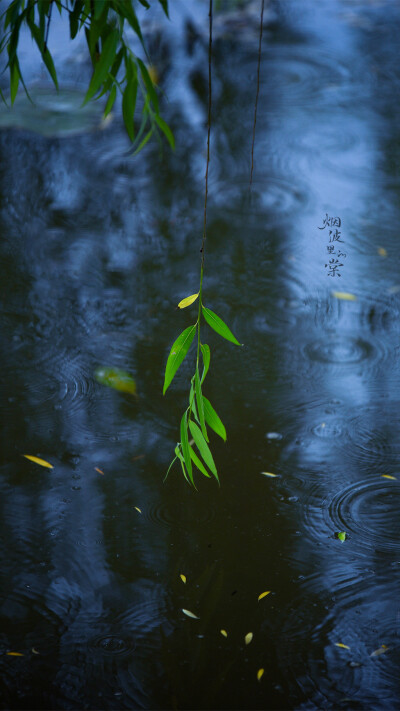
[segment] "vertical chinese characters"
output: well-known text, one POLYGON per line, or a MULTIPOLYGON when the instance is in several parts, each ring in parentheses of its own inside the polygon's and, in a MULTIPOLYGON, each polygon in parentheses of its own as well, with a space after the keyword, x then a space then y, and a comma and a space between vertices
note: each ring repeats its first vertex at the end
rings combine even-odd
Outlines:
POLYGON ((341 217, 330 217, 326 212, 326 217, 324 218, 322 227, 318 227, 319 230, 324 230, 328 227, 329 240, 329 244, 326 245, 326 249, 330 257, 325 266, 328 270, 327 275, 333 277, 342 275, 339 270, 344 264, 339 260, 344 259, 348 256, 341 249, 340 244, 344 244, 344 240, 341 239, 342 234, 341 229, 341 217))

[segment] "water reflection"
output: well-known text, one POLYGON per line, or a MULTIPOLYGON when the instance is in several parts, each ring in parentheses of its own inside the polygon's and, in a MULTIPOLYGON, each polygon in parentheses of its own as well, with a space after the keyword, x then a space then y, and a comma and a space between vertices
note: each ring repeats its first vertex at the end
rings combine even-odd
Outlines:
MULTIPOLYGON (((2 370, 0 374, 3 464, 0 470, 2 567, 0 659, 4 708, 396 708, 399 700, 398 679, 399 474, 398 427, 399 270, 396 226, 398 218, 397 34, 400 17, 394 3, 276 3, 266 13, 253 188, 248 187, 258 41, 254 4, 219 15, 214 47, 214 96, 209 224, 205 282, 206 303, 223 316, 245 344, 240 351, 209 334, 213 362, 206 393, 227 425, 229 442, 212 444, 222 477, 222 491, 203 481, 196 496, 186 488, 177 470, 161 485, 178 434, 177 425, 186 399, 189 364, 182 367, 172 391, 162 399, 163 366, 172 339, 190 323, 191 313, 175 311, 176 302, 196 289, 202 218, 206 101, 206 4, 194 1, 174 6, 161 42, 157 21, 147 27, 169 103, 163 105, 178 138, 175 155, 151 145, 139 160, 126 159, 127 144, 118 114, 105 130, 98 129, 96 108, 76 126, 76 113, 47 104, 38 114, 2 114, 0 178, 2 370), (341 215, 347 256, 341 280, 326 276, 326 237, 317 229, 326 213, 341 215), (133 375, 138 398, 104 387, 95 378, 101 365, 133 375), (20 456, 26 452, 52 461, 54 470, 43 470, 20 456), (355 300, 342 302, 332 291, 353 293, 355 300), (192 610, 200 619, 186 618, 181 609, 192 610), (344 543, 334 535, 346 531, 344 543)), ((61 64, 68 100, 82 92, 84 69, 78 51, 73 62, 61 64)), ((72 52, 59 40, 60 62, 72 52)), ((26 49, 31 81, 38 80, 26 49)), ((48 89, 38 81, 36 91, 47 98, 48 89)))

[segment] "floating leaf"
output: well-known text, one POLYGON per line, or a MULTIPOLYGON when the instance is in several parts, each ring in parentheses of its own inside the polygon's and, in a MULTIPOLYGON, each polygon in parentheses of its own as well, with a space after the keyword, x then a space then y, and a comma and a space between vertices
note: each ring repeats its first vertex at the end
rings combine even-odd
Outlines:
POLYGON ((143 513, 142 512, 140 508, 135 506, 134 509, 135 507, 135 511, 136 509, 139 513, 143 513))
POLYGON ((184 574, 180 574, 180 579, 181 577, 182 582, 186 584, 186 580, 187 580, 185 575, 184 574))
POLYGON ((221 635, 225 637, 226 639, 228 635, 228 634, 226 630, 222 629, 220 631, 221 635))
POLYGON ((258 596, 258 601, 259 601, 271 593, 271 591, 266 591, 262 593, 258 596))
POLYGON ((253 633, 251 632, 250 632, 246 634, 245 639, 245 644, 248 645, 252 641, 253 637, 253 633))
POLYGON ((352 301, 356 301, 357 297, 353 294, 346 292, 332 291, 331 294, 336 298, 342 300, 352 301))
POLYGON ((346 533, 342 531, 336 533, 336 537, 342 542, 344 542, 346 539, 346 533))
POLYGON ((21 455, 23 456, 29 460, 39 465, 50 469, 55 468, 50 463, 42 459, 35 456, 29 455, 21 455))
POLYGON ((96 471, 101 474, 104 475, 104 473, 100 468, 96 467, 95 466, 95 471, 96 471))
POLYGON ((190 611, 182 608, 182 612, 187 616, 194 619, 200 619, 200 618, 190 611))
POLYGON ((394 476, 390 475, 381 475, 382 478, 384 478, 392 480, 396 480, 398 479, 394 476))
POLYGON ((127 393, 132 395, 136 395, 136 383, 132 376, 128 373, 122 370, 116 368, 101 366, 95 370, 95 379, 101 384, 121 392, 127 393))
POLYGON ((8 651, 7 656, 22 657, 24 656, 24 654, 16 652, 9 652, 8 651))
POLYGON ((40 653, 33 647, 32 646, 32 650, 31 650, 33 654, 39 655, 40 653))
POLYGON ((196 293, 181 300, 178 305, 178 308, 182 309, 187 307, 196 301, 200 293, 196 293))
POLYGON ((264 669, 262 668, 260 668, 257 673, 257 680, 260 681, 264 673, 264 669))
POLYGON ((219 316, 209 309, 203 306, 202 307, 203 314, 206 321, 216 332, 227 340, 232 342, 240 346, 241 345, 232 333, 226 324, 222 320, 219 316))
POLYGON ((172 346, 167 362, 165 372, 165 377, 163 389, 163 395, 165 393, 175 375, 176 372, 186 356, 194 337, 196 330, 196 324, 187 328, 181 333, 172 346))
POLYGON ((387 652, 390 648, 383 644, 382 644, 380 648, 379 648, 370 654, 371 657, 377 657, 387 652))
POLYGON ((345 649, 350 650, 350 647, 349 646, 342 643, 335 643, 335 647, 336 645, 337 647, 345 649))
POLYGON ((384 257, 388 256, 387 255, 387 250, 385 248, 381 247, 380 247, 377 249, 379 256, 384 257))
POLYGON ((275 473, 265 472, 261 472, 262 475, 263 473, 263 475, 268 477, 275 478, 279 476, 280 475, 273 474, 275 473))

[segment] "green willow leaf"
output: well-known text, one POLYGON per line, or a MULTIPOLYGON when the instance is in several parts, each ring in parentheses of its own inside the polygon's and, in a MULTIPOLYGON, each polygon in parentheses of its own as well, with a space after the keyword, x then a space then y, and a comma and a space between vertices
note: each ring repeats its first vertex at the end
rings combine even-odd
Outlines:
POLYGON ((104 118, 109 114, 113 107, 116 97, 116 93, 117 93, 115 84, 113 85, 110 91, 108 99, 104 110, 104 115, 103 113, 104 118))
POLYGON ((188 431, 187 414, 186 410, 182 417, 180 429, 182 450, 184 460, 190 481, 194 485, 192 470, 192 465, 188 437, 188 431))
POLYGON ((193 421, 189 421, 189 425, 190 431, 197 447, 205 463, 208 467, 219 483, 219 480, 216 467, 210 450, 205 440, 199 427, 193 421))
POLYGON ((225 442, 227 438, 226 430, 221 420, 212 406, 210 402, 207 398, 203 396, 204 415, 207 423, 225 442))
POLYGON ((69 14, 70 36, 73 40, 78 32, 79 26, 79 18, 84 4, 83 0, 76 0, 73 10, 69 14))
POLYGON ((149 96, 157 114, 159 114, 159 108, 158 99, 153 83, 146 67, 142 60, 137 56, 137 62, 139 66, 147 91, 149 96))
POLYGON ((205 424, 204 412, 203 399, 198 369, 196 366, 195 378, 195 382, 196 400, 199 417, 202 433, 204 437, 207 442, 209 441, 205 424))
POLYGON ((201 349, 203 358, 203 366, 204 364, 201 380, 201 384, 203 383, 207 374, 209 368, 210 362, 210 349, 208 345, 206 344, 202 344, 200 345, 201 349))
POLYGON ((211 478, 211 476, 207 471, 201 461, 196 454, 192 447, 189 444, 190 451, 190 455, 194 464, 205 477, 211 478))
POLYGON ((48 70, 50 75, 57 90, 59 89, 57 76, 53 60, 48 48, 44 46, 44 38, 42 33, 39 27, 28 17, 27 23, 30 29, 32 35, 36 43, 41 54, 42 59, 45 65, 48 70))
POLYGON ((172 461, 169 466, 165 476, 163 480, 163 483, 165 483, 165 482, 168 477, 170 471, 173 465, 178 458, 177 455, 172 461))
POLYGON ((186 356, 194 337, 196 330, 196 324, 195 324, 185 329, 179 336, 174 343, 169 354, 165 371, 165 377, 163 389, 163 393, 164 395, 171 382, 176 372, 186 356))
POLYGON ((17 61, 16 57, 10 66, 10 85, 11 101, 11 105, 13 105, 18 91, 19 81, 21 76, 20 73, 18 59, 17 61))
POLYGON ((195 389, 193 383, 193 377, 192 379, 190 392, 189 399, 189 405, 193 414, 198 423, 199 419, 196 406, 195 395, 195 389))
POLYGON ((104 43, 104 46, 101 53, 100 58, 97 64, 84 100, 83 105, 84 105, 97 93, 100 88, 102 83, 106 78, 112 62, 115 56, 119 38, 119 34, 118 30, 114 29, 110 33, 104 43))
POLYGON ((241 345, 232 333, 228 327, 222 320, 219 316, 209 309, 203 306, 202 307, 203 314, 206 321, 216 332, 227 340, 232 342, 237 345, 241 345))
POLYGON ((127 83, 123 94, 122 103, 122 107, 124 123, 129 137, 132 142, 134 141, 134 115, 136 102, 138 82, 137 83, 136 67, 132 61, 130 61, 126 57, 127 73, 127 83))
POLYGON ((185 462, 182 454, 180 450, 180 445, 176 445, 178 446, 175 449, 175 453, 181 464, 182 469, 184 477, 189 485, 191 483, 188 477, 185 466, 185 462))
POLYGON ((160 116, 156 114, 154 117, 154 119, 157 124, 161 130, 164 134, 173 150, 175 149, 175 140, 172 132, 170 128, 166 122, 160 116))
POLYGON ((134 156, 138 154, 144 147, 150 139, 153 133, 153 127, 146 135, 139 145, 134 151, 131 155, 134 156))

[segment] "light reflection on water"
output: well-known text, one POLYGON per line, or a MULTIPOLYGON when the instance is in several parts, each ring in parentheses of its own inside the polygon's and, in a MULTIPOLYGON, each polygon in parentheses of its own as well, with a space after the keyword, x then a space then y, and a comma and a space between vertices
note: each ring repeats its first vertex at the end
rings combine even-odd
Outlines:
POLYGON ((176 470, 161 484, 178 435, 177 425, 186 399, 190 365, 183 365, 171 393, 162 399, 163 366, 172 339, 190 323, 191 313, 175 311, 176 302, 196 289, 202 217, 206 103, 206 6, 195 1, 171 9, 172 21, 155 52, 169 100, 163 107, 177 134, 177 153, 160 156, 156 144, 134 162, 124 155, 127 145, 119 117, 100 132, 94 107, 80 124, 72 108, 82 88, 61 42, 58 51, 68 91, 51 105, 47 87, 35 87, 46 100, 39 114, 20 111, 0 117, 0 200, 2 295, 2 370, 0 374, 3 464, 0 469, 2 564, 0 663, 2 680, 0 697, 5 708, 370 708, 392 709, 398 705, 399 612, 397 604, 400 568, 398 402, 399 307, 397 98, 400 75, 395 53, 400 15, 393 3, 276 3, 264 35, 253 189, 248 186, 258 38, 252 9, 218 19, 214 51, 214 101, 205 292, 207 305, 220 313, 245 345, 240 351, 209 334, 212 362, 206 393, 227 425, 228 443, 213 442, 223 488, 201 480, 198 495, 189 491, 176 470), (326 237, 317 229, 326 213, 341 216, 347 255, 341 280, 326 277, 326 237), (104 388, 94 378, 99 365, 131 372, 137 384, 138 399, 104 388), (37 454, 55 464, 50 472, 22 459, 21 453, 37 454), (331 294, 335 290, 354 294, 355 301, 340 301, 331 294), (200 620, 185 617, 182 608, 194 612, 200 620), (334 535, 346 531, 344 544, 334 535), (191 17, 190 41, 185 21, 191 17), (260 592, 272 592, 258 603, 260 592))

